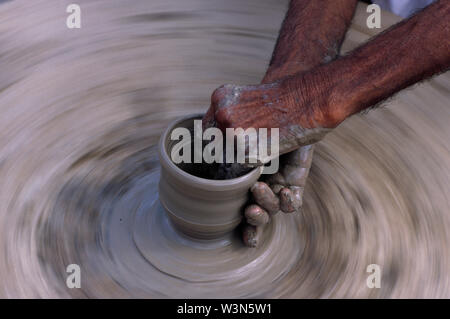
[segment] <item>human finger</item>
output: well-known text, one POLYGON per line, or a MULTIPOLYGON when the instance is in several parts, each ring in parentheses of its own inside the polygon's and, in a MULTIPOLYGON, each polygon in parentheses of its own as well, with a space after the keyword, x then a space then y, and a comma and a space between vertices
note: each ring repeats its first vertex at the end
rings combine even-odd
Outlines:
POLYGON ((257 226, 249 225, 249 224, 244 227, 243 234, 243 241, 245 245, 252 248, 257 247, 261 239, 262 230, 263 230, 262 226, 257 226))
POLYGON ((251 189, 252 194, 257 204, 264 209, 270 214, 275 214, 279 211, 280 207, 280 203, 279 199, 265 182, 256 182, 251 189))
POLYGON ((248 206, 247 206, 245 210, 245 216, 247 221, 250 225, 257 226, 263 225, 269 222, 269 215, 264 209, 257 205, 253 204, 248 206))

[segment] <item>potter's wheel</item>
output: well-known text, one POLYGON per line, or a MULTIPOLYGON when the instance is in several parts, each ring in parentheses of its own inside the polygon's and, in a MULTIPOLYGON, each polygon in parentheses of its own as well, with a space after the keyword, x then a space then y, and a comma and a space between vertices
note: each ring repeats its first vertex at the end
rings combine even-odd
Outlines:
MULTIPOLYGON (((277 216, 260 248, 248 251, 234 236, 213 242, 195 242, 178 234, 170 227, 157 199, 157 186, 160 170, 156 149, 159 136, 170 121, 181 115, 204 112, 213 89, 226 82, 245 84, 261 82, 288 1, 135 0, 132 7, 127 1, 78 1, 83 11, 83 28, 72 32, 64 28, 65 6, 61 1, 14 1, 0 4, 0 208, 0 297, 6 297, 347 297, 450 297, 450 255, 446 245, 450 239, 450 110, 448 106, 450 79, 448 73, 398 95, 383 108, 351 119, 318 144, 301 215, 277 216), (82 273, 81 289, 67 289, 65 266, 79 263, 82 273), (380 264, 383 276, 380 289, 368 289, 366 267, 373 263, 380 264)), ((361 5, 343 49, 348 49, 364 41, 371 35, 365 27, 366 9, 361 5)), ((394 23, 397 19, 385 12, 382 26, 394 23)))
MULTIPOLYGON (((210 294, 217 296, 251 296, 260 295, 255 291, 261 291, 261 295, 270 287, 274 289, 280 279, 280 274, 298 263, 303 245, 299 237, 284 238, 284 234, 295 232, 294 228, 299 228, 299 220, 293 216, 286 218, 276 218, 277 222, 270 225, 267 230, 265 239, 260 248, 249 250, 243 245, 237 233, 215 240, 199 240, 191 239, 174 230, 157 197, 157 191, 154 187, 153 178, 140 181, 132 193, 136 204, 130 206, 129 201, 124 197, 124 208, 119 204, 115 205, 114 212, 109 214, 105 222, 107 233, 105 237, 112 255, 127 272, 139 273, 139 276, 149 284, 149 288, 158 294, 175 297, 186 297, 186 291, 180 290, 180 286, 189 284, 189 296, 206 296, 210 294), (278 254, 279 242, 283 242, 284 255, 278 254), (125 207, 133 213, 125 213, 125 207), (131 239, 129 233, 133 234, 131 239)), ((128 285, 129 281, 122 284, 128 285)))

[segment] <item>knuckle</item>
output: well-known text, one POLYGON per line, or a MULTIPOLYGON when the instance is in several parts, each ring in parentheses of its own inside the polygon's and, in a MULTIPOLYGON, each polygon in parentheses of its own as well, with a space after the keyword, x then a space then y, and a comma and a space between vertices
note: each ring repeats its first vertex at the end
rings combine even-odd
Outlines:
POLYGON ((232 120, 230 115, 230 110, 226 108, 221 108, 217 110, 215 116, 217 123, 223 128, 228 128, 232 127, 232 120))
POLYGON ((213 91, 211 98, 212 103, 218 106, 219 106, 223 105, 226 101, 230 99, 230 96, 235 95, 236 90, 238 90, 238 86, 231 84, 224 84, 213 91))

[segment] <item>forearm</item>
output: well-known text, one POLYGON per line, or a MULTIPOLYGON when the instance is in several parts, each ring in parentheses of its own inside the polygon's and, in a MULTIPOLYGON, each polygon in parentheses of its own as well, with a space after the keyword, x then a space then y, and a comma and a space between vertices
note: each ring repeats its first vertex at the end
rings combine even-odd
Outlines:
POLYGON ((438 73, 446 71, 450 66, 450 0, 441 0, 431 5, 416 15, 400 23, 349 54, 327 65, 321 66, 306 76, 296 76, 286 82, 288 89, 295 92, 291 98, 300 97, 307 100, 309 95, 315 99, 311 104, 317 120, 324 127, 334 127, 351 115, 372 106, 405 88, 438 73), (305 94, 305 88, 311 92, 305 94))
MULTIPOLYGON (((272 56, 269 66, 262 83, 270 83, 291 75, 308 71, 335 58, 338 53, 355 10, 357 0, 291 0, 288 11, 282 25, 272 56)), ((229 101, 231 87, 220 87, 212 96, 212 103, 203 120, 203 127, 206 128, 217 124, 215 117, 218 108, 225 100, 229 101)), ((267 92, 262 88, 249 94, 263 96, 267 95, 271 97, 273 92, 267 92)), ((243 119, 250 122, 252 118, 250 114, 244 114, 243 119)), ((255 101, 255 106, 259 108, 257 113, 267 111, 258 107, 262 105, 255 101)), ((292 106, 283 104, 282 109, 287 112, 292 106)), ((253 127, 257 127, 258 123, 253 123, 253 127)))
POLYGON ((292 0, 285 18, 283 22, 277 42, 266 74, 262 82, 265 83, 272 82, 280 78, 300 72, 307 71, 321 64, 326 63, 334 59, 339 52, 340 47, 353 16, 357 2, 357 0, 292 0))
MULTIPOLYGON (((318 141, 330 129, 335 127, 349 116, 374 105, 410 85, 450 68, 450 49, 449 45, 450 33, 450 0, 440 0, 413 17, 401 23, 345 56, 326 64, 320 65, 306 72, 295 70, 299 73, 279 79, 273 83, 251 86, 224 86, 215 91, 212 97, 212 102, 205 121, 207 127, 215 124, 223 130, 227 128, 280 128, 280 155, 303 145, 318 141)), ((284 67, 285 62, 293 58, 288 51, 282 54, 276 50, 271 67, 284 67)), ((297 54, 301 55, 303 51, 298 49, 297 54)), ((284 44, 276 45, 282 48, 284 44)))

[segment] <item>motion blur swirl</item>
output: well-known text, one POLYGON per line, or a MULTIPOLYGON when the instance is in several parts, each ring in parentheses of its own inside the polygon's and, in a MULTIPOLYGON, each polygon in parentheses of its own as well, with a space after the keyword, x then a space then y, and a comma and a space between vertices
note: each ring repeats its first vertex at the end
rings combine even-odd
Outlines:
MULTIPOLYGON (((160 210, 157 191, 159 168, 156 145, 160 135, 169 122, 178 116, 206 111, 212 90, 224 83, 251 84, 260 82, 268 62, 288 0, 136 0, 132 1, 78 0, 82 10, 82 29, 69 31, 65 26, 67 0, 15 0, 0 4, 0 297, 306 297, 450 297, 450 254, 446 244, 450 241, 450 113, 449 102, 450 76, 445 74, 398 95, 379 109, 351 118, 318 144, 304 199, 302 214, 277 217, 259 249, 246 249, 236 237, 209 247, 182 238, 174 232, 160 210), (81 289, 69 289, 66 285, 66 266, 77 263, 81 268, 81 289), (379 264, 382 270, 381 289, 369 289, 366 284, 368 264, 379 264)), ((365 28, 365 9, 361 4, 344 46, 346 51, 366 40, 373 32, 365 28)), ((385 12, 383 25, 398 20, 385 12)))

